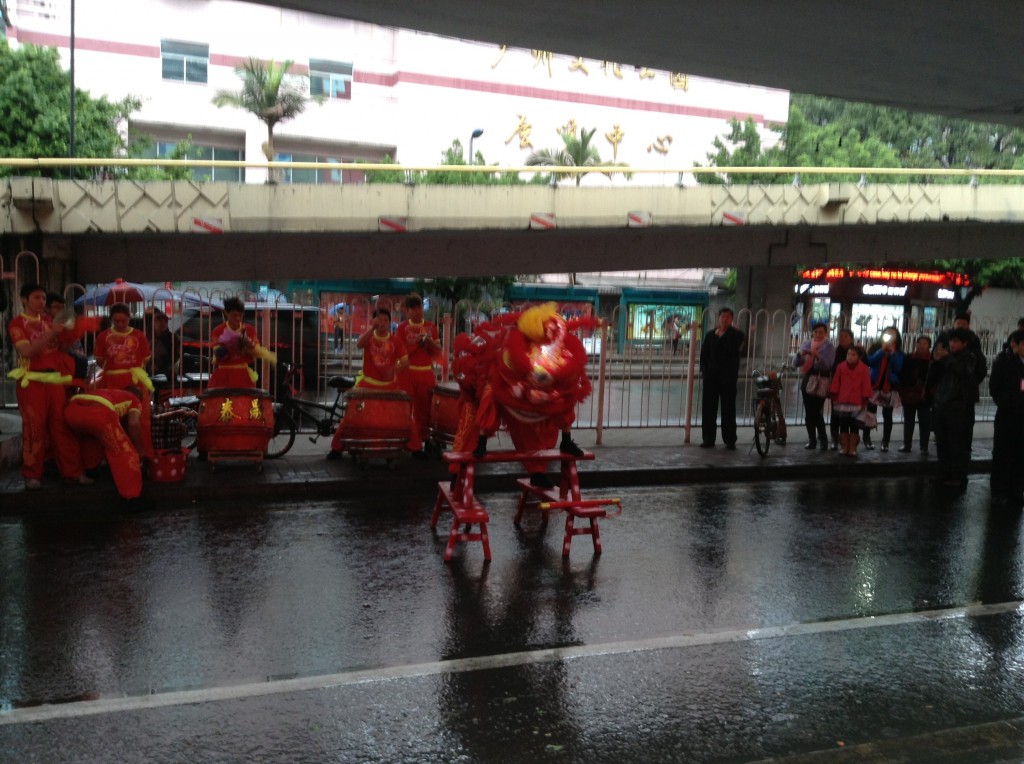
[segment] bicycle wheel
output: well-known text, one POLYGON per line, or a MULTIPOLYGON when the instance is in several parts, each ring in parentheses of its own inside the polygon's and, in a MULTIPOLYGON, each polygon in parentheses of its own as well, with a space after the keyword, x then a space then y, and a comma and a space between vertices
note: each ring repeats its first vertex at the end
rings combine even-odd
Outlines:
POLYGON ((775 443, 781 446, 785 446, 787 439, 787 431, 785 425, 784 415, 781 408, 781 404, 778 399, 774 399, 772 408, 774 416, 774 426, 772 430, 775 443))
POLYGON ((185 432, 181 442, 181 446, 190 450, 194 450, 198 439, 198 433, 197 418, 192 416, 184 418, 185 432))
POLYGON ((271 459, 280 457, 287 453, 293 445, 296 437, 296 425, 290 411, 276 403, 274 409, 274 432, 268 443, 265 457, 271 459))
POLYGON ((754 416, 754 433, 755 445, 758 452, 762 457, 766 457, 769 452, 771 441, 771 435, 774 431, 774 428, 769 408, 764 401, 760 401, 756 409, 754 416))

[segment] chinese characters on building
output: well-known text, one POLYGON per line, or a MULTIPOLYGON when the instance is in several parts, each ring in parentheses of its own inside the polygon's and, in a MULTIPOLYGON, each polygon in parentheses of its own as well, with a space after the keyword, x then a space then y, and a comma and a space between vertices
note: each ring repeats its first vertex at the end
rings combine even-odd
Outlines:
MULTIPOLYGON (((506 145, 518 136, 520 149, 532 149, 533 145, 530 138, 533 127, 525 115, 519 114, 517 126, 506 141, 506 145)), ((555 58, 551 51, 532 49, 533 68, 546 69, 549 79, 554 76, 555 58)), ((618 150, 625 137, 625 133, 617 123, 610 130, 602 133, 612 148, 613 161, 617 161, 618 150)), ((655 139, 647 145, 647 153, 655 152, 664 155, 669 152, 672 141, 672 135, 655 136, 655 139)), ((688 74, 678 73, 667 73, 668 83, 672 89, 688 92, 689 86, 688 74)), ((590 77, 590 68, 583 57, 573 57, 568 61, 567 69, 570 74, 580 73, 584 76, 590 77)), ((617 62, 602 61, 599 69, 606 75, 623 81, 624 75, 622 67, 617 62)), ((658 79, 658 71, 645 67, 635 67, 637 78, 641 81, 658 79)), ((575 136, 579 129, 575 119, 571 119, 565 124, 555 129, 558 134, 575 136)), ((498 57, 491 65, 492 69, 497 68, 504 58, 509 46, 501 45, 498 57)))

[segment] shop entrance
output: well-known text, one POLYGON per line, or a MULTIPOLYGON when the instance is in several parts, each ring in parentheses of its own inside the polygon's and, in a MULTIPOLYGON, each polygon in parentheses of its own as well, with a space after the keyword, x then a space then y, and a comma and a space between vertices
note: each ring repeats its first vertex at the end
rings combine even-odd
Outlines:
POLYGON ((851 328, 854 333, 855 342, 866 346, 875 341, 881 334, 883 329, 889 326, 896 326, 902 334, 905 328, 904 313, 904 306, 896 305, 854 303, 852 308, 851 321, 851 328))

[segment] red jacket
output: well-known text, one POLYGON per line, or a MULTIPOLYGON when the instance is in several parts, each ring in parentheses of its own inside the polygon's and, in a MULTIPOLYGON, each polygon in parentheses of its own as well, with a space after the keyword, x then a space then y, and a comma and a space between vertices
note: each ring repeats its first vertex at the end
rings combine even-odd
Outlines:
POLYGON ((834 373, 830 390, 830 394, 835 403, 864 406, 872 393, 869 369, 865 363, 859 361, 852 369, 847 362, 843 362, 838 365, 834 373))

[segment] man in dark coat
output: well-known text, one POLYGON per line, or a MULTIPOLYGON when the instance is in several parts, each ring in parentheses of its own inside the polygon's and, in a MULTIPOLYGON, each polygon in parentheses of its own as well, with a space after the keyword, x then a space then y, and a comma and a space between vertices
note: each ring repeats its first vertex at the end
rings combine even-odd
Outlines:
POLYGON ((993 456, 990 487, 993 502, 1020 507, 1024 499, 1024 398, 1024 331, 1018 330, 1009 335, 1008 350, 1000 354, 993 364, 990 382, 990 391, 997 408, 994 425, 993 456))
POLYGON ((732 326, 734 315, 732 309, 726 307, 719 310, 717 328, 705 337, 701 348, 700 367, 703 379, 702 434, 701 448, 714 448, 716 437, 716 422, 720 404, 722 437, 727 448, 733 451, 736 447, 736 401, 740 356, 745 334, 732 326))
POLYGON ((966 488, 971 455, 971 449, 975 416, 975 403, 978 399, 978 383, 976 367, 976 356, 968 350, 968 344, 973 333, 964 328, 956 328, 948 333, 948 353, 935 362, 930 370, 932 377, 933 429, 936 442, 939 467, 938 481, 947 486, 962 490, 966 488))

